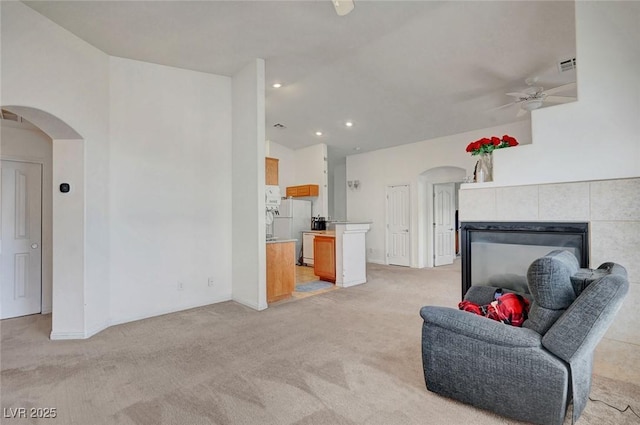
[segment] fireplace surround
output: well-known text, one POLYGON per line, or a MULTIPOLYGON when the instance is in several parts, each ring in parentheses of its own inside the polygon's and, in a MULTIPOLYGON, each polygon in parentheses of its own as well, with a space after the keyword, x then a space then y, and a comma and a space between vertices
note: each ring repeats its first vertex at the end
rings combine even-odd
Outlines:
POLYGON ((589 226, 587 222, 486 222, 461 222, 462 298, 472 285, 494 286, 527 292, 526 273, 532 261, 558 248, 568 250, 574 254, 582 268, 587 268, 589 261, 589 226))

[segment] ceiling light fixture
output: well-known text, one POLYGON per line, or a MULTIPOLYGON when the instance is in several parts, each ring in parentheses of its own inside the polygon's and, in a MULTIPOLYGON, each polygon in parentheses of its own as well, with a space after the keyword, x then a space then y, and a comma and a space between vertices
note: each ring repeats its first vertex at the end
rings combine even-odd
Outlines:
POLYGON ((348 127, 352 127, 353 126, 353 122, 349 121, 348 121, 344 124, 348 127))
POLYGON ((274 88, 278 88, 282 87, 282 84, 280 83, 275 83, 271 86, 274 88))
POLYGON ((317 136, 321 136, 324 134, 320 131, 316 131, 315 134, 317 136))
POLYGON ((537 99, 531 99, 526 101, 521 105, 524 110, 531 111, 537 109, 541 107, 543 103, 543 99, 539 99, 535 98, 537 99))

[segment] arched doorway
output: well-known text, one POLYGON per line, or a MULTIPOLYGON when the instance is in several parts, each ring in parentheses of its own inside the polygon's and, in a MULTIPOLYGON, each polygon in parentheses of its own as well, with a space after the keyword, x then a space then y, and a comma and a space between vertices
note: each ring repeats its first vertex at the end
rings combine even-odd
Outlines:
POLYGON ((451 183, 455 184, 455 199, 457 199, 457 184, 463 181, 466 175, 466 170, 462 168, 454 166, 442 166, 429 169, 420 174, 418 180, 418 226, 419 230, 418 235, 418 267, 434 267, 434 244, 435 240, 434 223, 434 188, 435 184, 451 183))
POLYGON ((52 264, 51 283, 52 339, 78 338, 84 336, 84 299, 85 229, 85 199, 84 140, 82 136, 58 117, 39 109, 25 106, 5 105, 2 109, 21 117, 45 133, 52 140, 51 187, 42 189, 51 191, 51 260, 52 264), (68 192, 60 189, 64 182, 69 186, 68 192), (57 332, 58 328, 65 331, 57 332))

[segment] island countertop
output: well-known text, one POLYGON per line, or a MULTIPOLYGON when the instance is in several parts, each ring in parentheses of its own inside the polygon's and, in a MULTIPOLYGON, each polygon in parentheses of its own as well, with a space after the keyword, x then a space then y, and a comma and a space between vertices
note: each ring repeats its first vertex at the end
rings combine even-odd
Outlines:
POLYGON ((266 243, 269 244, 280 243, 295 242, 298 240, 296 239, 278 239, 274 240, 266 240, 266 243))

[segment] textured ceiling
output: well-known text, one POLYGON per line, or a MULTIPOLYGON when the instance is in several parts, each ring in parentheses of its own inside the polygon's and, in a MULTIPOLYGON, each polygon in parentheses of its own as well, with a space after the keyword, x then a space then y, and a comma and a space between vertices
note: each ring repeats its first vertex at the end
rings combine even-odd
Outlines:
MULTIPOLYGON (((323 142, 328 145, 331 158, 429 139, 515 121, 518 106, 494 110, 513 99, 503 94, 522 88, 527 77, 539 77, 538 85, 548 88, 575 81, 575 71, 559 74, 557 61, 575 57, 575 18, 573 1, 373 1, 355 0, 355 10, 343 17, 337 16, 330 1, 50 1, 25 1, 29 6, 110 55, 229 76, 257 57, 266 60, 266 130, 268 139, 294 149, 323 142), (271 89, 272 82, 283 82, 283 88, 271 89), (353 128, 344 127, 345 120, 354 120, 353 128), (314 136, 317 129, 324 133, 322 137, 314 136), (287 128, 273 128, 278 122, 287 128)), ((528 114, 516 119, 529 119, 528 114)))

